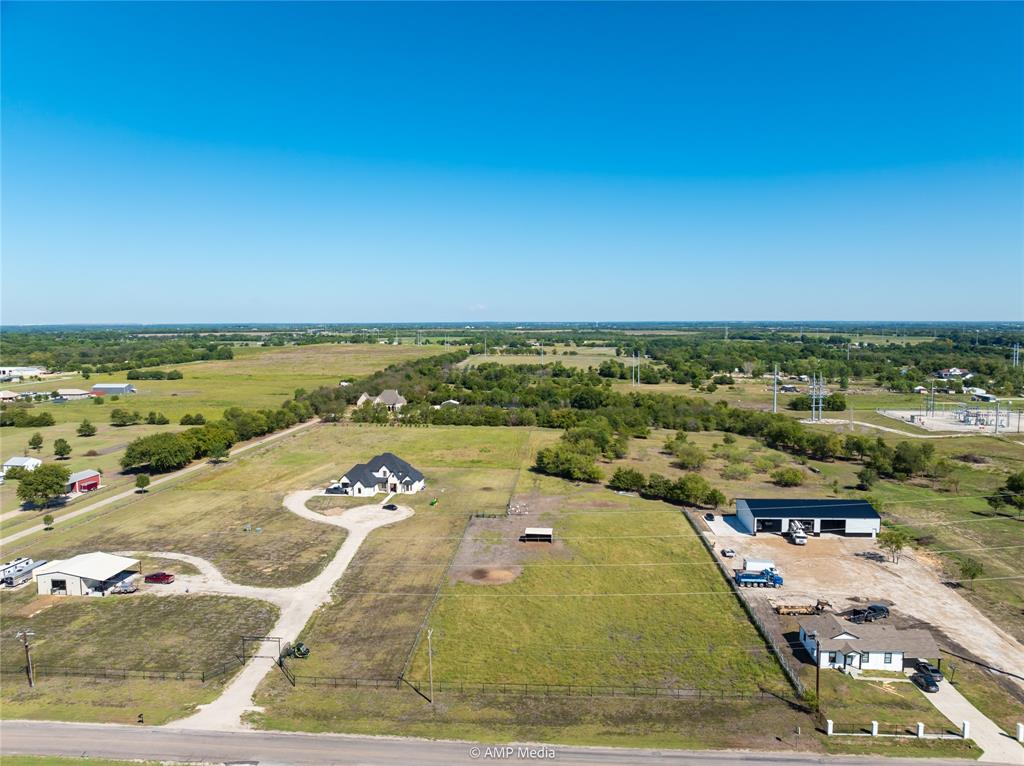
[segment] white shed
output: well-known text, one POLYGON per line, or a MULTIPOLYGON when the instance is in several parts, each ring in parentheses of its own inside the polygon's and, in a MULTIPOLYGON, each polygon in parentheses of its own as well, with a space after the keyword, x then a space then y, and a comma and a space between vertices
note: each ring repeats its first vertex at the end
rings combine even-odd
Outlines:
POLYGON ((553 528, 548 528, 528 527, 520 537, 520 542, 542 542, 553 543, 553 528))
POLYGON ((17 456, 9 459, 3 465, 3 473, 5 474, 10 468, 22 468, 27 471, 33 471, 42 465, 42 461, 37 458, 25 456, 17 456))
POLYGON ((94 552, 75 556, 69 559, 53 561, 35 570, 34 575, 37 585, 37 590, 40 595, 55 595, 102 596, 113 586, 141 573, 140 560, 101 552, 94 552))

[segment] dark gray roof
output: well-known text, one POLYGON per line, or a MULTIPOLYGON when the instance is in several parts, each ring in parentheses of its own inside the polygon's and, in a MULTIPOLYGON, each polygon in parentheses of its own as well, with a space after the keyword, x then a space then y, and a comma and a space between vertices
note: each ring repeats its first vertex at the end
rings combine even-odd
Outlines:
POLYGON ((351 484, 360 483, 364 486, 373 486, 381 481, 374 473, 386 466, 403 483, 412 483, 424 479, 423 474, 406 462, 392 453, 388 452, 376 456, 366 463, 354 465, 342 478, 347 478, 351 484))
POLYGON ((872 505, 864 500, 850 499, 802 499, 781 498, 777 499, 738 499, 737 503, 744 502, 754 518, 818 518, 822 519, 847 518, 880 519, 879 515, 872 505))
POLYGON ((939 656, 939 650, 932 635, 924 629, 911 629, 903 630, 877 623, 854 624, 838 619, 835 615, 827 614, 802 618, 798 623, 806 635, 817 632, 822 651, 863 652, 902 652, 909 657, 922 658, 935 658, 939 656), (854 638, 839 637, 848 635, 854 638))

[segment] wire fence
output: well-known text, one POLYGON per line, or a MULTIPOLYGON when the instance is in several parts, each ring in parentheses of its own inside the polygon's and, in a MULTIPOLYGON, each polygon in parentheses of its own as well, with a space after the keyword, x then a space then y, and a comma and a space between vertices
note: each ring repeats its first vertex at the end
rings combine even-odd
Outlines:
MULTIPOLYGON (((777 695, 764 691, 746 691, 692 687, 681 688, 655 687, 635 685, 563 684, 520 682, 486 682, 462 680, 434 680, 433 693, 486 694, 504 694, 524 696, 612 697, 643 697, 706 700, 753 700, 777 699, 777 695)), ((422 679, 404 679, 400 679, 426 698, 430 696, 430 683, 422 679)))
MULTIPOLYGON (((236 658, 208 669, 196 670, 117 668, 91 668, 71 667, 42 664, 33 664, 33 674, 37 677, 81 677, 102 679, 125 680, 141 679, 146 680, 199 681, 204 683, 241 667, 242 663, 240 659, 236 658)), ((27 671, 25 665, 0 667, 0 675, 25 675, 27 671)))
POLYGON ((787 658, 784 648, 777 643, 775 635, 763 622, 750 606, 733 579, 732 574, 714 550, 702 531, 689 512, 683 511, 683 515, 689 523, 711 558, 716 564, 726 582, 736 597, 743 610, 756 628, 779 664, 783 672, 794 689, 800 697, 805 697, 807 690, 797 672, 787 658))

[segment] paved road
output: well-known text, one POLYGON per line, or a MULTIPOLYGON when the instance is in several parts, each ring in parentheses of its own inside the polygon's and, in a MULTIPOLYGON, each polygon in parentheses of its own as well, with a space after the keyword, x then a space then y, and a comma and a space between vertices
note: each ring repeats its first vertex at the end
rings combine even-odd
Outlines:
POLYGON ((983 751, 979 761, 1001 763, 1024 764, 1024 748, 972 705, 959 691, 955 686, 946 681, 938 683, 939 689, 938 693, 929 693, 923 694, 939 711, 951 721, 958 725, 964 721, 968 721, 970 728, 970 736, 983 751))
MULTIPOLYGON (((137 493, 134 487, 85 506, 79 509, 59 517, 58 522, 62 525, 71 519, 109 505, 120 500, 131 497, 137 493)), ((299 430, 321 422, 314 418, 297 425, 276 433, 269 435, 235 448, 231 452, 232 456, 240 454, 274 440, 282 438, 299 430)), ((150 488, 172 481, 207 467, 211 464, 206 460, 193 463, 179 470, 152 480, 150 488)), ((0 540, 0 546, 8 545, 17 540, 42 530, 44 526, 40 523, 10 535, 0 540)))
MULTIPOLYGON (((294 733, 226 731, 185 731, 167 728, 18 721, 0 721, 0 748, 4 754, 38 754, 82 757, 216 763, 288 764, 299 766, 330 764, 349 764, 363 766, 450 766, 493 762, 512 763, 541 763, 550 761, 585 766, 693 766, 736 766, 765 763, 774 766, 801 766, 818 763, 867 766, 907 766, 907 759, 784 753, 715 752, 568 747, 536 745, 528 746, 540 751, 553 750, 554 757, 522 757, 513 744, 511 756, 487 757, 486 746, 462 742, 294 733)), ((940 759, 914 759, 914 766, 963 766, 971 761, 940 759)))

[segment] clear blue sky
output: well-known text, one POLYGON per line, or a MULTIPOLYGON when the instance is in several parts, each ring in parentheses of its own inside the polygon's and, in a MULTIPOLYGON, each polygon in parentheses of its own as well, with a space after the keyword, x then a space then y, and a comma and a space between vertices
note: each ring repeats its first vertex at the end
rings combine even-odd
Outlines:
POLYGON ((9 324, 83 322, 879 319, 1024 319, 1024 4, 695 4, 52 4, 2 4, 2 321, 9 324))

